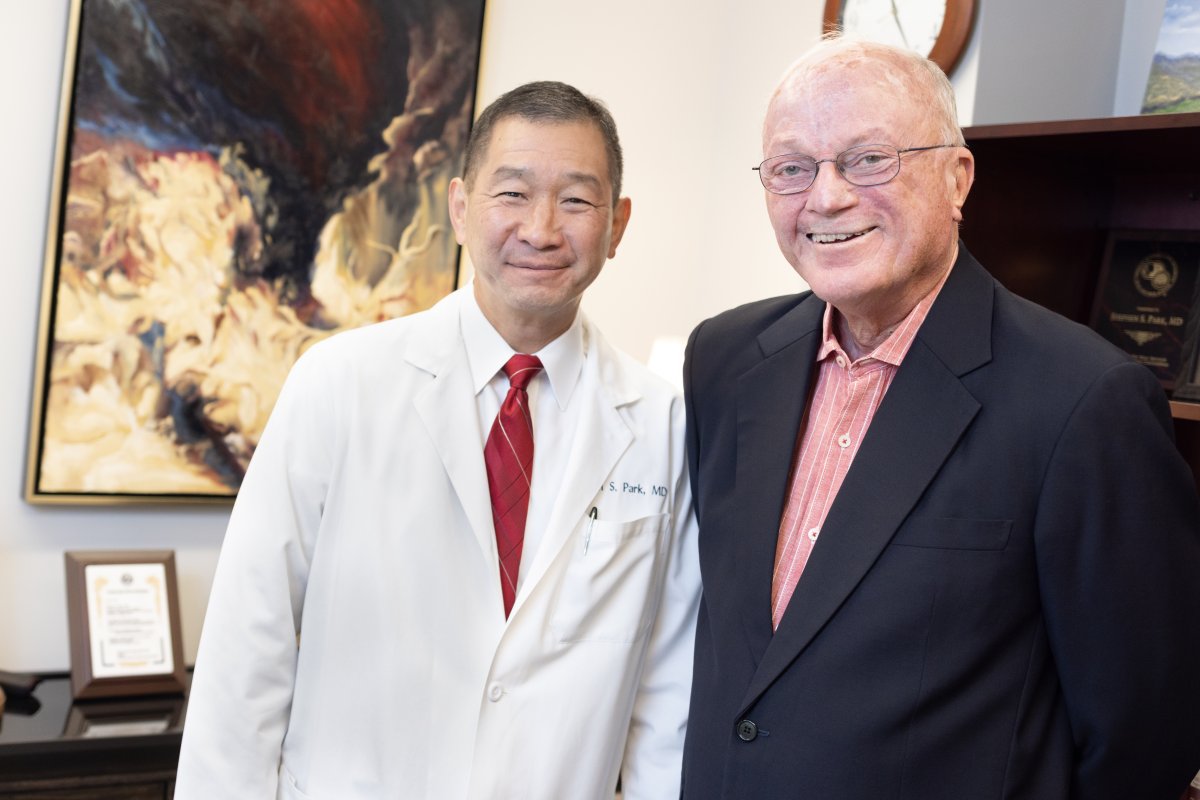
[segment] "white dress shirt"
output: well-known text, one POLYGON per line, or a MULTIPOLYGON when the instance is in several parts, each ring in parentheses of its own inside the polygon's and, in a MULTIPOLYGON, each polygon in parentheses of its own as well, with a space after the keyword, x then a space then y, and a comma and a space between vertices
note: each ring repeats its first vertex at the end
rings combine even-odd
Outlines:
MULTIPOLYGON (((535 354, 544 366, 527 387, 534 434, 534 463, 521 562, 516 587, 518 591, 543 539, 550 514, 566 473, 567 461, 578 426, 580 402, 572 402, 586 354, 586 342, 578 313, 570 328, 535 354)), ((461 311, 461 332, 466 347, 476 401, 481 452, 499 409, 509 389, 509 381, 502 368, 515 352, 488 321, 468 287, 461 311)))

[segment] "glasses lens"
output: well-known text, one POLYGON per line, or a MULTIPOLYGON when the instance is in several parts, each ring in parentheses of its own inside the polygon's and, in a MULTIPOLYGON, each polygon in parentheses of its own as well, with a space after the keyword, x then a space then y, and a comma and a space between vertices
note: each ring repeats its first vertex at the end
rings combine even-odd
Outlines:
POLYGON ((851 148, 838 155, 837 166, 840 173, 850 182, 862 186, 875 185, 888 182, 899 172, 899 155, 897 150, 889 146, 869 144, 851 148))
POLYGON ((789 154, 774 157, 761 163, 759 171, 763 186, 772 192, 783 194, 803 191, 813 182, 818 167, 811 157, 801 155, 789 154))

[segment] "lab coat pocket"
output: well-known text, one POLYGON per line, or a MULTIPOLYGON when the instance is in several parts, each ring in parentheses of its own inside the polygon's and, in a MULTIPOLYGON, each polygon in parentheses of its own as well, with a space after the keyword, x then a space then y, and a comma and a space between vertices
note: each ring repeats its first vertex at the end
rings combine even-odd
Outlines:
POLYGON ((600 642, 631 643, 644 636, 649 627, 660 575, 661 541, 667 526, 668 515, 664 513, 625 522, 595 520, 583 523, 563 576, 550 625, 560 642, 600 642))

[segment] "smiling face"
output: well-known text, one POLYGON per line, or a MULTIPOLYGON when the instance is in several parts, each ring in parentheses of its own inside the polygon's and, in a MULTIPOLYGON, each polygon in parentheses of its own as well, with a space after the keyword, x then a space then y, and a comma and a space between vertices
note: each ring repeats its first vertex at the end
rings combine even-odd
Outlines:
POLYGON ((630 201, 624 197, 614 204, 605 141, 592 122, 536 123, 516 116, 497 121, 486 152, 468 186, 458 177, 450 185, 450 211, 458 242, 467 247, 475 270, 474 292, 483 313, 510 345, 521 352, 534 352, 566 330, 573 321, 584 291, 598 275, 606 259, 614 256, 629 218, 630 201))
MULTIPOLYGON (((903 154, 899 174, 888 184, 866 187, 850 185, 831 163, 821 164, 815 182, 807 191, 790 195, 766 194, 767 208, 782 253, 816 294, 839 310, 853 327, 883 330, 897 323, 935 286, 957 255, 957 225, 973 176, 973 157, 964 147, 903 154)), ((843 51, 813 63, 801 63, 784 80, 770 103, 763 130, 764 158, 793 152, 829 160, 848 148, 863 144, 886 144, 901 148, 947 144, 944 122, 930 109, 935 107, 930 82, 886 51, 843 51)))

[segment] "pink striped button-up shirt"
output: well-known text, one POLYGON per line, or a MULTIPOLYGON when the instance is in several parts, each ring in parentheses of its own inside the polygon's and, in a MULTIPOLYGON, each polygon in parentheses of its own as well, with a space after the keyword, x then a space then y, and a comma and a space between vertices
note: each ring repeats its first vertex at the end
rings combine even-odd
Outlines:
POLYGON ((826 307, 823 323, 823 341, 817 355, 817 376, 794 456, 787 503, 780 523, 772 585, 772 628, 777 628, 807 561, 821 534, 822 525, 874 416, 949 272, 937 286, 912 309, 885 341, 864 357, 852 362, 835 337, 833 306, 826 307))

